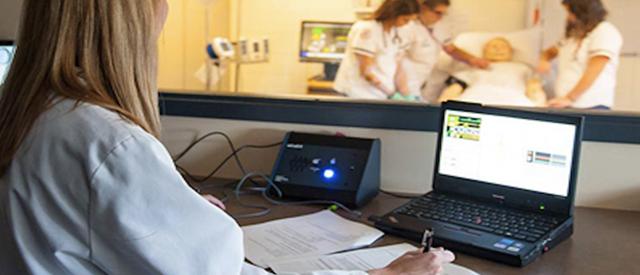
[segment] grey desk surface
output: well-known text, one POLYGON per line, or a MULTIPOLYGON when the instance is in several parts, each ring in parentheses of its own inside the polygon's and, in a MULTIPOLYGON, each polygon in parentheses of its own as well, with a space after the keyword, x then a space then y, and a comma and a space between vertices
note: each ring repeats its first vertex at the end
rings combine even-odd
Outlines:
MULTIPOLYGON (((515 268, 459 253, 455 253, 457 257, 455 263, 468 267, 481 274, 640 274, 640 212, 616 211, 585 208, 577 208, 575 214, 575 229, 572 237, 524 268, 515 268)), ((271 213, 265 217, 239 220, 240 225, 249 225, 276 219, 296 216, 315 212, 324 209, 320 206, 273 206, 271 213)), ((408 199, 399 198, 384 194, 380 194, 374 201, 362 209, 363 215, 360 221, 371 225, 366 219, 371 215, 382 215, 405 203, 408 199)), ((226 203, 230 214, 237 214, 248 213, 256 210, 241 207, 236 200, 231 191, 227 189, 230 199, 226 203)), ((406 242, 403 239, 388 235, 373 245, 378 246, 406 242)), ((269 204, 258 196, 247 195, 241 197, 243 202, 264 205, 269 204)), ((220 197, 222 190, 209 185, 203 185, 203 190, 220 197)))

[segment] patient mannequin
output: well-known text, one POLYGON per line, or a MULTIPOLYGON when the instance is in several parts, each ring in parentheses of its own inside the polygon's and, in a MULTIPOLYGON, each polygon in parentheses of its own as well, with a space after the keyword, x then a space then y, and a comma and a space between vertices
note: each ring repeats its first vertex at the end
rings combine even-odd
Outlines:
POLYGON ((461 100, 496 105, 512 105, 530 107, 541 107, 546 105, 546 95, 542 87, 542 82, 537 78, 533 77, 533 70, 527 64, 513 61, 514 49, 507 39, 499 37, 486 42, 482 56, 493 63, 488 71, 471 68, 454 74, 452 79, 448 82, 449 86, 445 89, 438 100, 440 102, 451 100, 461 100))

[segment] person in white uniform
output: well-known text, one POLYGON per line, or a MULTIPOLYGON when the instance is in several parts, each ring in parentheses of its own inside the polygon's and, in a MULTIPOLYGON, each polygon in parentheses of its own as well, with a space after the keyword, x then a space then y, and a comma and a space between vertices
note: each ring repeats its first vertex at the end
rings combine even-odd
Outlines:
POLYGON ((406 37, 402 37, 399 29, 416 19, 419 8, 418 0, 386 0, 376 11, 372 20, 359 21, 354 24, 349 34, 346 52, 337 74, 334 86, 335 90, 352 98, 365 99, 378 99, 382 100, 391 98, 398 93, 403 96, 409 96, 406 75, 400 63, 412 42, 406 37))
MULTIPOLYGON (((267 272, 244 264, 243 236, 238 224, 222 210, 223 206, 215 197, 200 195, 191 189, 177 171, 170 155, 158 140, 160 125, 155 78, 157 59, 156 53, 157 41, 167 14, 167 0, 141 1, 119 0, 26 0, 16 56, 0 96, 0 227, 0 274, 242 274, 252 269, 253 274, 267 272)), ((427 253, 413 252, 401 257, 382 270, 370 270, 368 274, 435 274, 441 270, 442 264, 453 260, 454 255, 441 249, 427 253)), ((365 271, 325 271, 317 274, 365 274, 365 271)))
POLYGON ((617 80, 617 72, 620 60, 619 56, 623 45, 623 37, 617 28, 611 23, 606 20, 607 12, 601 0, 563 0, 563 4, 568 12, 566 32, 566 37, 555 46, 547 50, 543 53, 538 71, 542 73, 547 73, 552 69, 551 60, 558 58, 558 75, 555 86, 555 97, 548 102, 549 107, 560 108, 611 109, 614 103, 617 80))
POLYGON ((442 50, 449 55, 455 60, 466 63, 475 68, 486 69, 490 66, 490 62, 482 57, 476 57, 457 47, 453 43, 453 35, 447 26, 442 21, 446 15, 451 4, 450 0, 421 0, 421 5, 418 20, 414 22, 407 28, 411 34, 413 42, 408 54, 409 58, 405 61, 405 69, 408 73, 409 84, 409 88, 412 94, 421 94, 426 101, 433 102, 439 96, 426 94, 425 84, 430 80, 431 74, 439 59, 442 50))

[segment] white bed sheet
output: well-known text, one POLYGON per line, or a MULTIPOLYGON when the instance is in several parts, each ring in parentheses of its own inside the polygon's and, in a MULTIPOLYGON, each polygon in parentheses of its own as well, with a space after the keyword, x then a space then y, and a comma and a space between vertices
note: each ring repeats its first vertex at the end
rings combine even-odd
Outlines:
POLYGON ((468 69, 454 74, 455 77, 466 82, 469 86, 458 99, 462 101, 473 102, 491 105, 503 105, 529 107, 535 107, 535 103, 530 100, 526 95, 527 80, 531 77, 533 70, 527 65, 517 62, 493 63, 490 69, 486 70, 476 69, 468 69))

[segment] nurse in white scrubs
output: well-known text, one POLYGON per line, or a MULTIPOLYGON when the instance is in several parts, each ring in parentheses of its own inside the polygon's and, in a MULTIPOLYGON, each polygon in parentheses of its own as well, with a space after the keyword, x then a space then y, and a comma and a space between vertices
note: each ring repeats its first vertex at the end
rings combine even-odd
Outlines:
POLYGON ((409 95, 407 84, 406 74, 401 66, 399 65, 411 43, 410 39, 402 36, 401 28, 417 18, 419 7, 417 0, 386 0, 378 9, 371 20, 360 21, 355 23, 350 32, 345 56, 338 71, 334 86, 335 90, 353 98, 364 99, 385 99, 392 98, 397 93, 404 97, 409 95))
MULTIPOLYGON (((267 274, 264 270, 244 264, 243 232, 233 218, 226 214, 220 201, 210 196, 202 196, 190 189, 177 171, 170 155, 158 139, 160 128, 155 76, 157 69, 156 43, 167 15, 167 0, 134 1, 128 0, 26 0, 15 60, 0 96, 0 240, 0 274, 220 274, 267 274), (124 26, 130 31, 118 31, 124 26)), ((385 268, 368 271, 328 271, 316 274, 435 274, 442 271, 442 264, 453 260, 454 255, 439 248, 427 253, 413 252, 399 258, 385 268)))
MULTIPOLYGON (((453 39, 452 34, 442 20, 447 13, 451 4, 450 0, 420 0, 421 4, 419 16, 417 21, 409 25, 407 29, 413 42, 412 46, 409 50, 409 58, 405 60, 405 69, 408 73, 409 84, 412 95, 416 93, 420 94, 423 89, 428 81, 442 51, 446 53, 456 60, 466 63, 475 68, 487 69, 491 65, 489 61, 481 57, 474 56, 457 47, 452 43, 453 39)), ((426 90, 421 93, 425 100, 432 102, 440 95, 427 95, 426 90)))
POLYGON ((620 60, 619 56, 623 45, 623 37, 617 28, 611 23, 606 20, 607 12, 601 0, 563 0, 563 4, 568 12, 566 37, 555 46, 547 50, 543 53, 538 71, 545 74, 551 70, 551 61, 557 57, 559 61, 558 68, 558 76, 555 86, 555 97, 548 102, 549 107, 560 108, 611 109, 614 105, 617 72, 620 60))

